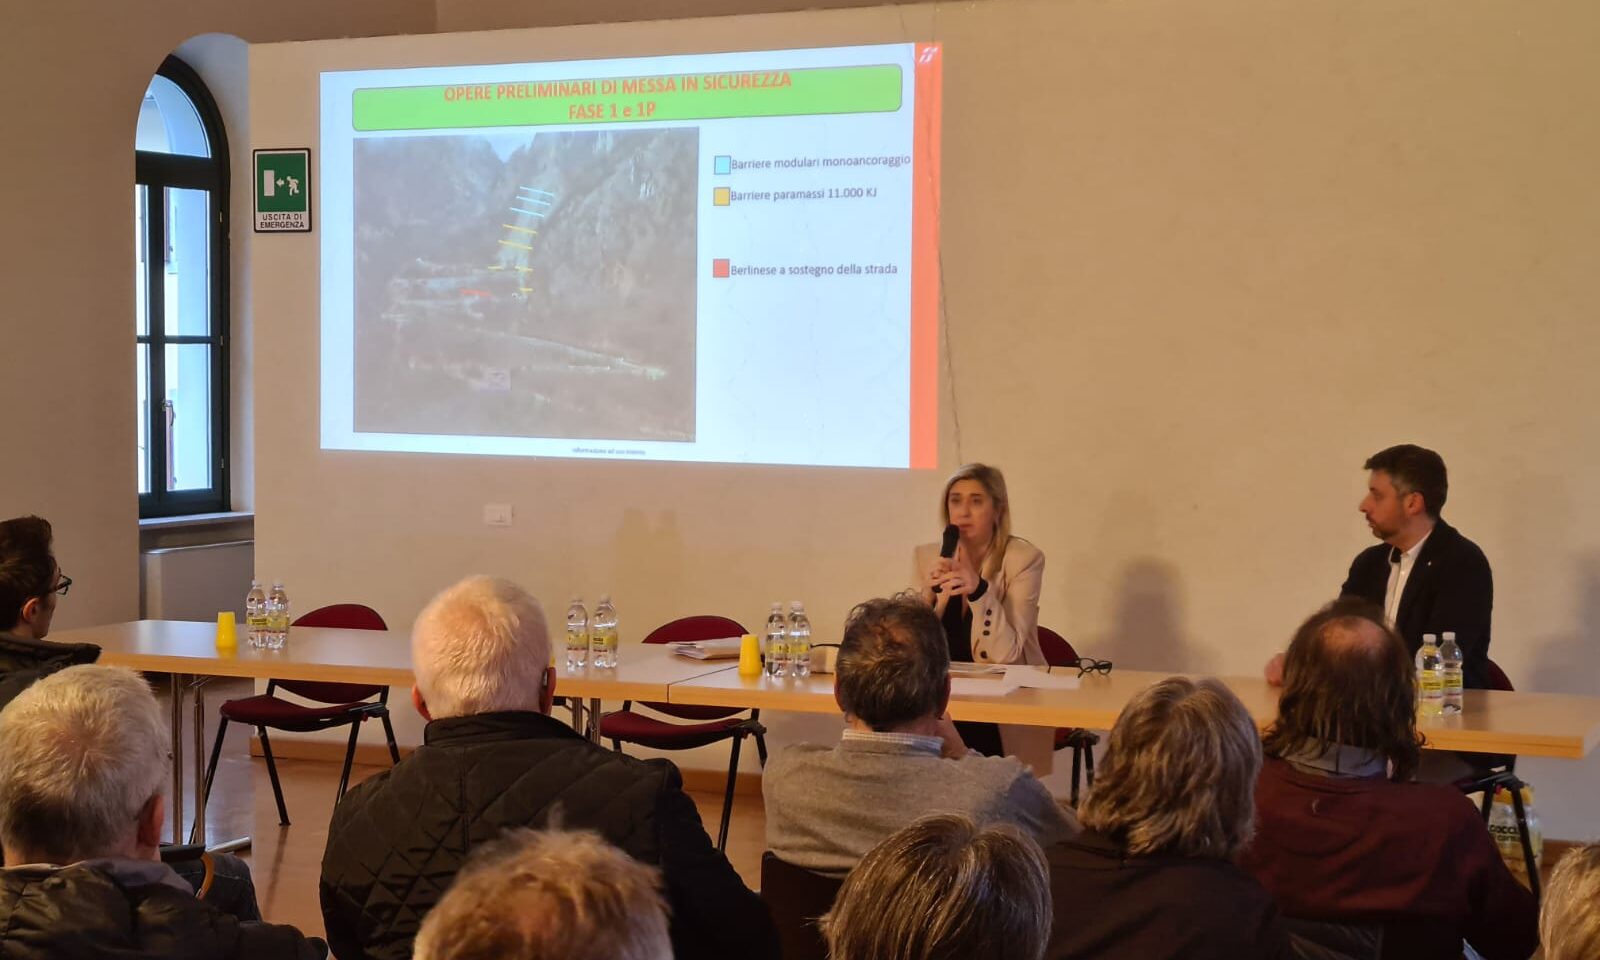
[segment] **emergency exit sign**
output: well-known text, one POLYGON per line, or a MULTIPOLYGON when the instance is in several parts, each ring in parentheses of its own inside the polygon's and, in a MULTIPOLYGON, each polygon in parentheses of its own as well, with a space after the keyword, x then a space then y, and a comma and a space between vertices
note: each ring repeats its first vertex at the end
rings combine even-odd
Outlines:
POLYGON ((255 232, 308 232, 312 230, 310 167, 310 149, 295 149, 254 150, 255 186, 255 232))

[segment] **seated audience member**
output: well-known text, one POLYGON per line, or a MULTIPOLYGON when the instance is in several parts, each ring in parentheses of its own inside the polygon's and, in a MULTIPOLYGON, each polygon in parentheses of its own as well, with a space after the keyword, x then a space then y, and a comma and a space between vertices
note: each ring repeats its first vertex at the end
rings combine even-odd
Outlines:
MULTIPOLYGON (((47 641, 59 597, 66 595, 72 581, 64 575, 52 552, 52 527, 45 519, 29 515, 0 522, 0 624, 11 625, 0 631, 0 709, 39 679, 72 665, 97 661, 101 648, 88 643, 66 644, 47 641)), ((205 901, 245 921, 262 919, 247 864, 236 855, 211 854, 212 882, 205 901)), ((204 880, 207 866, 199 858, 189 858, 173 863, 174 869, 198 891, 204 880)))
POLYGON ((144 680, 128 670, 79 664, 35 682, 0 713, 0 842, 4 847, 4 869, 0 871, 0 956, 19 960, 182 957, 197 960, 309 960, 326 956, 325 946, 289 927, 242 921, 195 898, 193 889, 158 858, 165 808, 162 789, 170 774, 168 731, 159 706, 144 680))
POLYGON ((661 892, 659 871, 633 860, 594 833, 520 830, 476 853, 423 923, 415 941, 416 960, 673 960, 666 908, 661 892))
POLYGON ((966 748, 951 722, 944 716, 950 693, 948 646, 938 616, 911 594, 869 601, 854 608, 847 621, 836 667, 835 696, 847 723, 840 742, 833 746, 802 744, 786 748, 770 760, 762 776, 768 849, 788 863, 828 875, 844 876, 869 849, 922 816, 935 813, 965 814, 980 824, 1014 823, 1042 845, 1064 838, 1077 830, 1075 822, 1025 766, 1014 758, 985 756, 966 748))
POLYGON ((1048 955, 1053 960, 1116 958, 1147 960, 1273 960, 1289 956, 1289 941, 1270 895, 1232 862, 1253 832, 1255 781, 1262 762, 1259 736, 1250 715, 1232 692, 1216 679, 1171 678, 1155 684, 1130 700, 1118 718, 1093 785, 1078 811, 1084 833, 1047 849, 1056 921, 1048 955))
POLYGON ((471 851, 512 828, 548 826, 556 816, 568 828, 593 830, 638 860, 661 869, 671 913, 671 939, 678 959, 777 956, 778 942, 769 914, 710 841, 674 765, 665 760, 639 760, 595 745, 549 715, 555 690, 545 616, 537 600, 509 581, 473 576, 444 591, 421 613, 413 629, 414 703, 427 722, 423 745, 393 768, 353 788, 335 809, 322 866, 321 900, 330 946, 341 960, 409 958, 421 920, 433 908, 471 851))
POLYGON ((47 521, 34 515, 0 521, 0 708, 37 679, 71 665, 95 661, 100 649, 92 644, 59 644, 46 641, 58 600, 70 588, 71 580, 63 575, 52 553, 52 527, 47 521))
POLYGON ((1273 895, 1287 918, 1382 927, 1384 958, 1460 958, 1463 938, 1486 960, 1525 960, 1537 946, 1537 904, 1506 868, 1473 803, 1452 787, 1408 781, 1419 765, 1421 739, 1416 726, 1414 665, 1403 640, 1384 624, 1380 609, 1361 601, 1339 600, 1317 613, 1298 630, 1287 652, 1277 719, 1264 738, 1265 760, 1257 788, 1257 836, 1241 861, 1273 895))
POLYGON ((1569 851, 1558 861, 1545 888, 1540 924, 1540 938, 1544 951, 1544 960, 1591 960, 1600 956, 1600 843, 1592 843, 1569 851))
POLYGON ((845 879, 831 911, 821 921, 831 960, 948 960, 989 957, 998 960, 1041 960, 1051 931, 1050 890, 1045 864, 1037 844, 1009 823, 980 827, 964 815, 935 815, 920 820, 892 835, 867 853, 845 879))

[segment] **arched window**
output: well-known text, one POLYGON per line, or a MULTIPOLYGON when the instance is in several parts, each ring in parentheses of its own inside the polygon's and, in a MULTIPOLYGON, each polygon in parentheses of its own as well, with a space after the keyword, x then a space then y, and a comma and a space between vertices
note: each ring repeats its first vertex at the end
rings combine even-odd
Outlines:
POLYGON ((169 56, 150 83, 140 108, 136 132, 135 189, 137 427, 140 517, 156 517, 228 510, 227 454, 228 210, 228 150, 216 104, 193 69, 169 56))

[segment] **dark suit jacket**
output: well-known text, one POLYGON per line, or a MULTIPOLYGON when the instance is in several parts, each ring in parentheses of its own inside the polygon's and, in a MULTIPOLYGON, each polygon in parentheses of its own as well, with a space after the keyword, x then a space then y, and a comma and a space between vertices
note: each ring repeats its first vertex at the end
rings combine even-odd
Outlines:
MULTIPOLYGON (((1423 545, 1408 576, 1396 614, 1396 628, 1414 655, 1421 647, 1423 634, 1453 631, 1464 656, 1464 683, 1467 688, 1485 689, 1489 688, 1488 657, 1494 584, 1489 563, 1479 547, 1441 519, 1423 545)), ((1379 544, 1359 553, 1352 563, 1340 596, 1359 597, 1383 607, 1391 568, 1389 544, 1379 544)))

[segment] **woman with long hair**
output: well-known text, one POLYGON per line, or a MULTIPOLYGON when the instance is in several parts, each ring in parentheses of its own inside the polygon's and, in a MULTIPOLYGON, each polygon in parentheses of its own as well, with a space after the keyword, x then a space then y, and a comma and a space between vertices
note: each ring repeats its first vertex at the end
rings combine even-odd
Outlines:
MULTIPOLYGON (((1038 611, 1045 557, 1037 547, 1011 533, 1011 507, 1004 477, 999 469, 980 463, 963 465, 946 481, 940 517, 959 532, 953 557, 940 556, 940 543, 923 544, 913 551, 916 582, 923 598, 942 619, 953 663, 1002 664, 1046 664, 1038 641, 1038 611)), ((1038 732, 1045 728, 1001 731, 995 724, 957 723, 967 746, 987 755, 1013 754, 1033 764, 1041 774, 1049 770, 1050 749, 1038 732)))

